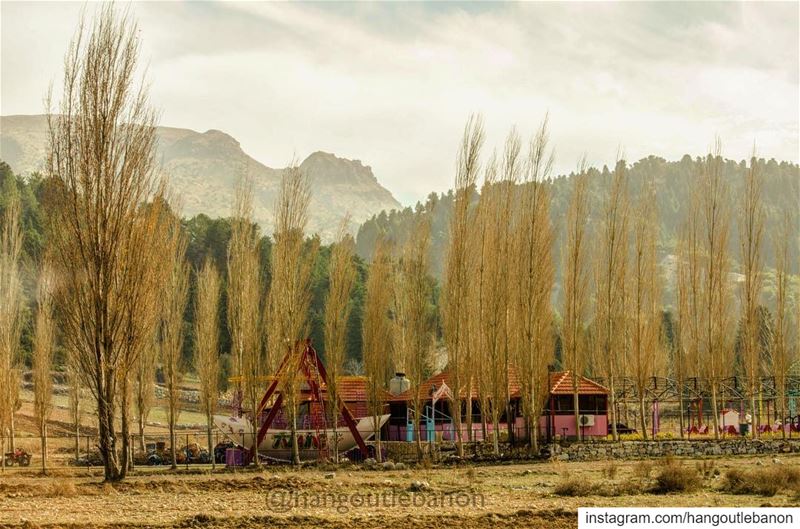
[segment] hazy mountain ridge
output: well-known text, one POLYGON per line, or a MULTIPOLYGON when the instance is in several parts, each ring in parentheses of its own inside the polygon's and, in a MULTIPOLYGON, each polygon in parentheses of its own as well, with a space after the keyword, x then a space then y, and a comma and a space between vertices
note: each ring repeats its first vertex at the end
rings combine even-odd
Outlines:
MULTIPOLYGON (((688 210, 692 190, 698 185, 697 179, 703 162, 702 158, 686 155, 679 160, 669 161, 655 155, 627 164, 631 212, 635 213, 639 193, 648 178, 652 178, 655 186, 659 221, 658 253, 665 279, 664 289, 665 299, 671 299, 675 284, 675 251, 682 224, 688 210)), ((424 202, 399 210, 382 211, 362 224, 356 240, 358 254, 365 260, 370 261, 378 237, 383 234, 400 246, 406 241, 412 231, 415 212, 422 211, 431 215, 431 246, 429 251, 431 274, 438 279, 443 279, 446 250, 449 243, 449 224, 454 202, 454 194, 452 190, 442 194, 431 193, 424 202)), ((774 238, 785 213, 789 213, 797 229, 789 241, 790 274, 800 274, 797 258, 800 252, 800 167, 792 162, 758 159, 758 169, 763 177, 762 197, 765 216, 765 229, 762 244, 762 255, 767 271, 774 267, 774 238)), ((729 244, 730 256, 734 262, 730 277, 733 282, 737 279, 739 254, 738 222, 741 212, 742 181, 748 166, 742 161, 724 160, 723 174, 730 191, 732 217, 729 244)), ((556 267, 556 292, 560 288, 561 248, 563 244, 563 228, 573 187, 571 176, 562 175, 550 179, 551 205, 551 219, 557 236, 554 260, 556 267)), ((590 213, 586 223, 590 244, 587 259, 592 259, 601 223, 601 211, 614 168, 590 168, 590 213)), ((474 206, 478 199, 478 192, 474 191, 472 199, 474 206)), ((769 277, 764 288, 771 289, 769 277)))
MULTIPOLYGON (((266 234, 272 231, 272 210, 279 188, 282 169, 276 169, 265 166, 245 153, 236 139, 221 131, 212 129, 202 133, 187 129, 168 127, 157 127, 158 145, 157 160, 170 179, 172 190, 184 216, 191 216, 201 213, 214 217, 229 216, 235 183, 245 174, 252 176, 254 183, 254 217, 266 234)), ((316 152, 308 156, 299 166, 309 174, 312 190, 309 231, 319 233, 325 239, 330 239, 335 233, 345 213, 351 213, 352 230, 378 212, 400 207, 399 203, 388 190, 381 186, 370 167, 357 160, 342 159, 330 153, 316 152)), ((27 174, 42 170, 45 160, 46 138, 46 115, 32 116, 0 116, 0 159, 6 161, 16 173, 27 174)))

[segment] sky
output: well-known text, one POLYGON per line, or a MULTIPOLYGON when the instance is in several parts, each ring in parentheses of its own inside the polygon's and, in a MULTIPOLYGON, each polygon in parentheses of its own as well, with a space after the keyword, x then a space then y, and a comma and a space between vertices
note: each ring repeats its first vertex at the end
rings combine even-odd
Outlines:
MULTIPOLYGON (((247 153, 268 166, 281 167, 318 149, 364 162, 401 203, 412 204, 433 191, 445 191, 453 185, 457 144, 469 114, 482 113, 487 127, 487 151, 500 146, 512 126, 528 138, 548 114, 557 174, 571 172, 583 154, 592 165, 612 164, 619 151, 631 162, 653 153, 669 160, 706 152, 718 134, 726 157, 739 160, 749 156, 755 144, 759 156, 799 162, 799 3, 378 3, 146 2, 129 4, 138 22, 152 103, 161 114, 160 124, 203 131, 217 128, 235 137, 247 153)), ((19 3, 1 2, 0 114, 43 114, 43 97, 51 81, 57 96, 65 51, 81 14, 82 3, 19 3)), ((85 9, 89 17, 98 7, 89 3, 85 9)))

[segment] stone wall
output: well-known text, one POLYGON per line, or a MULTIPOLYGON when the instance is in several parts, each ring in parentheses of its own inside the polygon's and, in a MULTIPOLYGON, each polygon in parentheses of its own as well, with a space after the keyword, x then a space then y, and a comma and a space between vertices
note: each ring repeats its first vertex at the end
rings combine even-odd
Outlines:
POLYGON ((636 459, 664 457, 670 455, 678 457, 696 457, 796 453, 800 453, 800 439, 753 440, 749 439, 726 439, 724 440, 698 440, 694 441, 676 440, 636 441, 581 443, 572 444, 568 446, 552 445, 545 446, 544 450, 551 458, 564 461, 584 461, 614 459, 636 459))
MULTIPOLYGON (((717 441, 713 440, 691 440, 624 441, 616 443, 602 441, 572 444, 563 446, 558 444, 542 445, 541 457, 564 461, 585 461, 615 459, 634 459, 661 458, 669 455, 677 457, 696 457, 796 453, 800 453, 800 438, 792 439, 757 440, 738 438, 717 441)), ((416 461, 416 444, 404 442, 383 442, 387 458, 396 461, 416 461)), ((472 460, 495 460, 492 443, 465 443, 465 456, 472 460)), ((500 443, 501 459, 530 459, 527 446, 511 447, 508 443, 500 443)), ((442 461, 455 456, 456 449, 452 443, 436 443, 435 459, 442 461)), ((427 455, 431 447, 429 443, 422 443, 423 450, 427 455)))

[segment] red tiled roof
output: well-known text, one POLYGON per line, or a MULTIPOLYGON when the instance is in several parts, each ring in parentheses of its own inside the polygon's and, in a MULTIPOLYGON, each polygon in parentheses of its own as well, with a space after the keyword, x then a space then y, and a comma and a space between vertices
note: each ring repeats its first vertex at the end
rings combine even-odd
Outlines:
MULTIPOLYGON (((573 394, 573 381, 570 371, 551 373, 550 382, 550 393, 557 395, 573 394)), ((578 379, 578 390, 579 394, 588 395, 605 395, 609 394, 609 390, 603 386, 596 382, 581 375, 578 379)))
MULTIPOLYGON (((417 389, 420 400, 429 400, 432 387, 440 388, 443 382, 453 389, 449 371, 442 371, 426 380, 417 389)), ((572 394, 572 379, 569 371, 550 373, 550 394, 572 394)), ((591 395, 605 395, 609 393, 607 388, 581 375, 579 379, 579 393, 591 395)), ((510 398, 520 398, 520 384, 516 372, 512 367, 508 369, 510 398)), ((394 402, 404 402, 414 399, 414 387, 402 393, 388 399, 394 402)), ((473 400, 478 399, 478 388, 474 386, 471 390, 471 396, 473 400)), ((466 399, 466 388, 462 388, 460 395, 461 399, 466 399)))
MULTIPOLYGON (((342 401, 350 403, 353 402, 367 402, 367 381, 366 377, 360 376, 343 376, 339 378, 339 396, 342 401)), ((327 385, 322 383, 321 388, 322 398, 325 399, 327 395, 327 385)), ((310 391, 306 389, 302 392, 307 398, 311 399, 310 391)))

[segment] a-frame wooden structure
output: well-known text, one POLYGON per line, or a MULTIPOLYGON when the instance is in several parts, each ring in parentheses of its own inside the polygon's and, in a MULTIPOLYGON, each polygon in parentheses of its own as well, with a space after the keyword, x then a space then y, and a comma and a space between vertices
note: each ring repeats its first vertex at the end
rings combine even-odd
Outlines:
MULTIPOLYGON (((261 400, 258 409, 254 411, 255 416, 259 416, 273 395, 277 392, 277 396, 265 420, 259 429, 256 441, 253 446, 252 457, 257 457, 257 450, 267 433, 283 403, 285 397, 279 388, 279 383, 290 367, 291 363, 292 351, 288 351, 284 357, 273 379, 261 400)), ((302 375, 309 387, 312 397, 312 401, 320 403, 325 410, 321 389, 321 384, 327 385, 327 372, 316 351, 311 344, 311 339, 306 339, 302 345, 303 349, 299 357, 297 369, 302 371, 302 375)), ((337 397, 337 409, 342 415, 347 427, 352 434, 364 458, 368 457, 368 450, 365 442, 356 427, 356 423, 350 411, 341 398, 337 397)))

